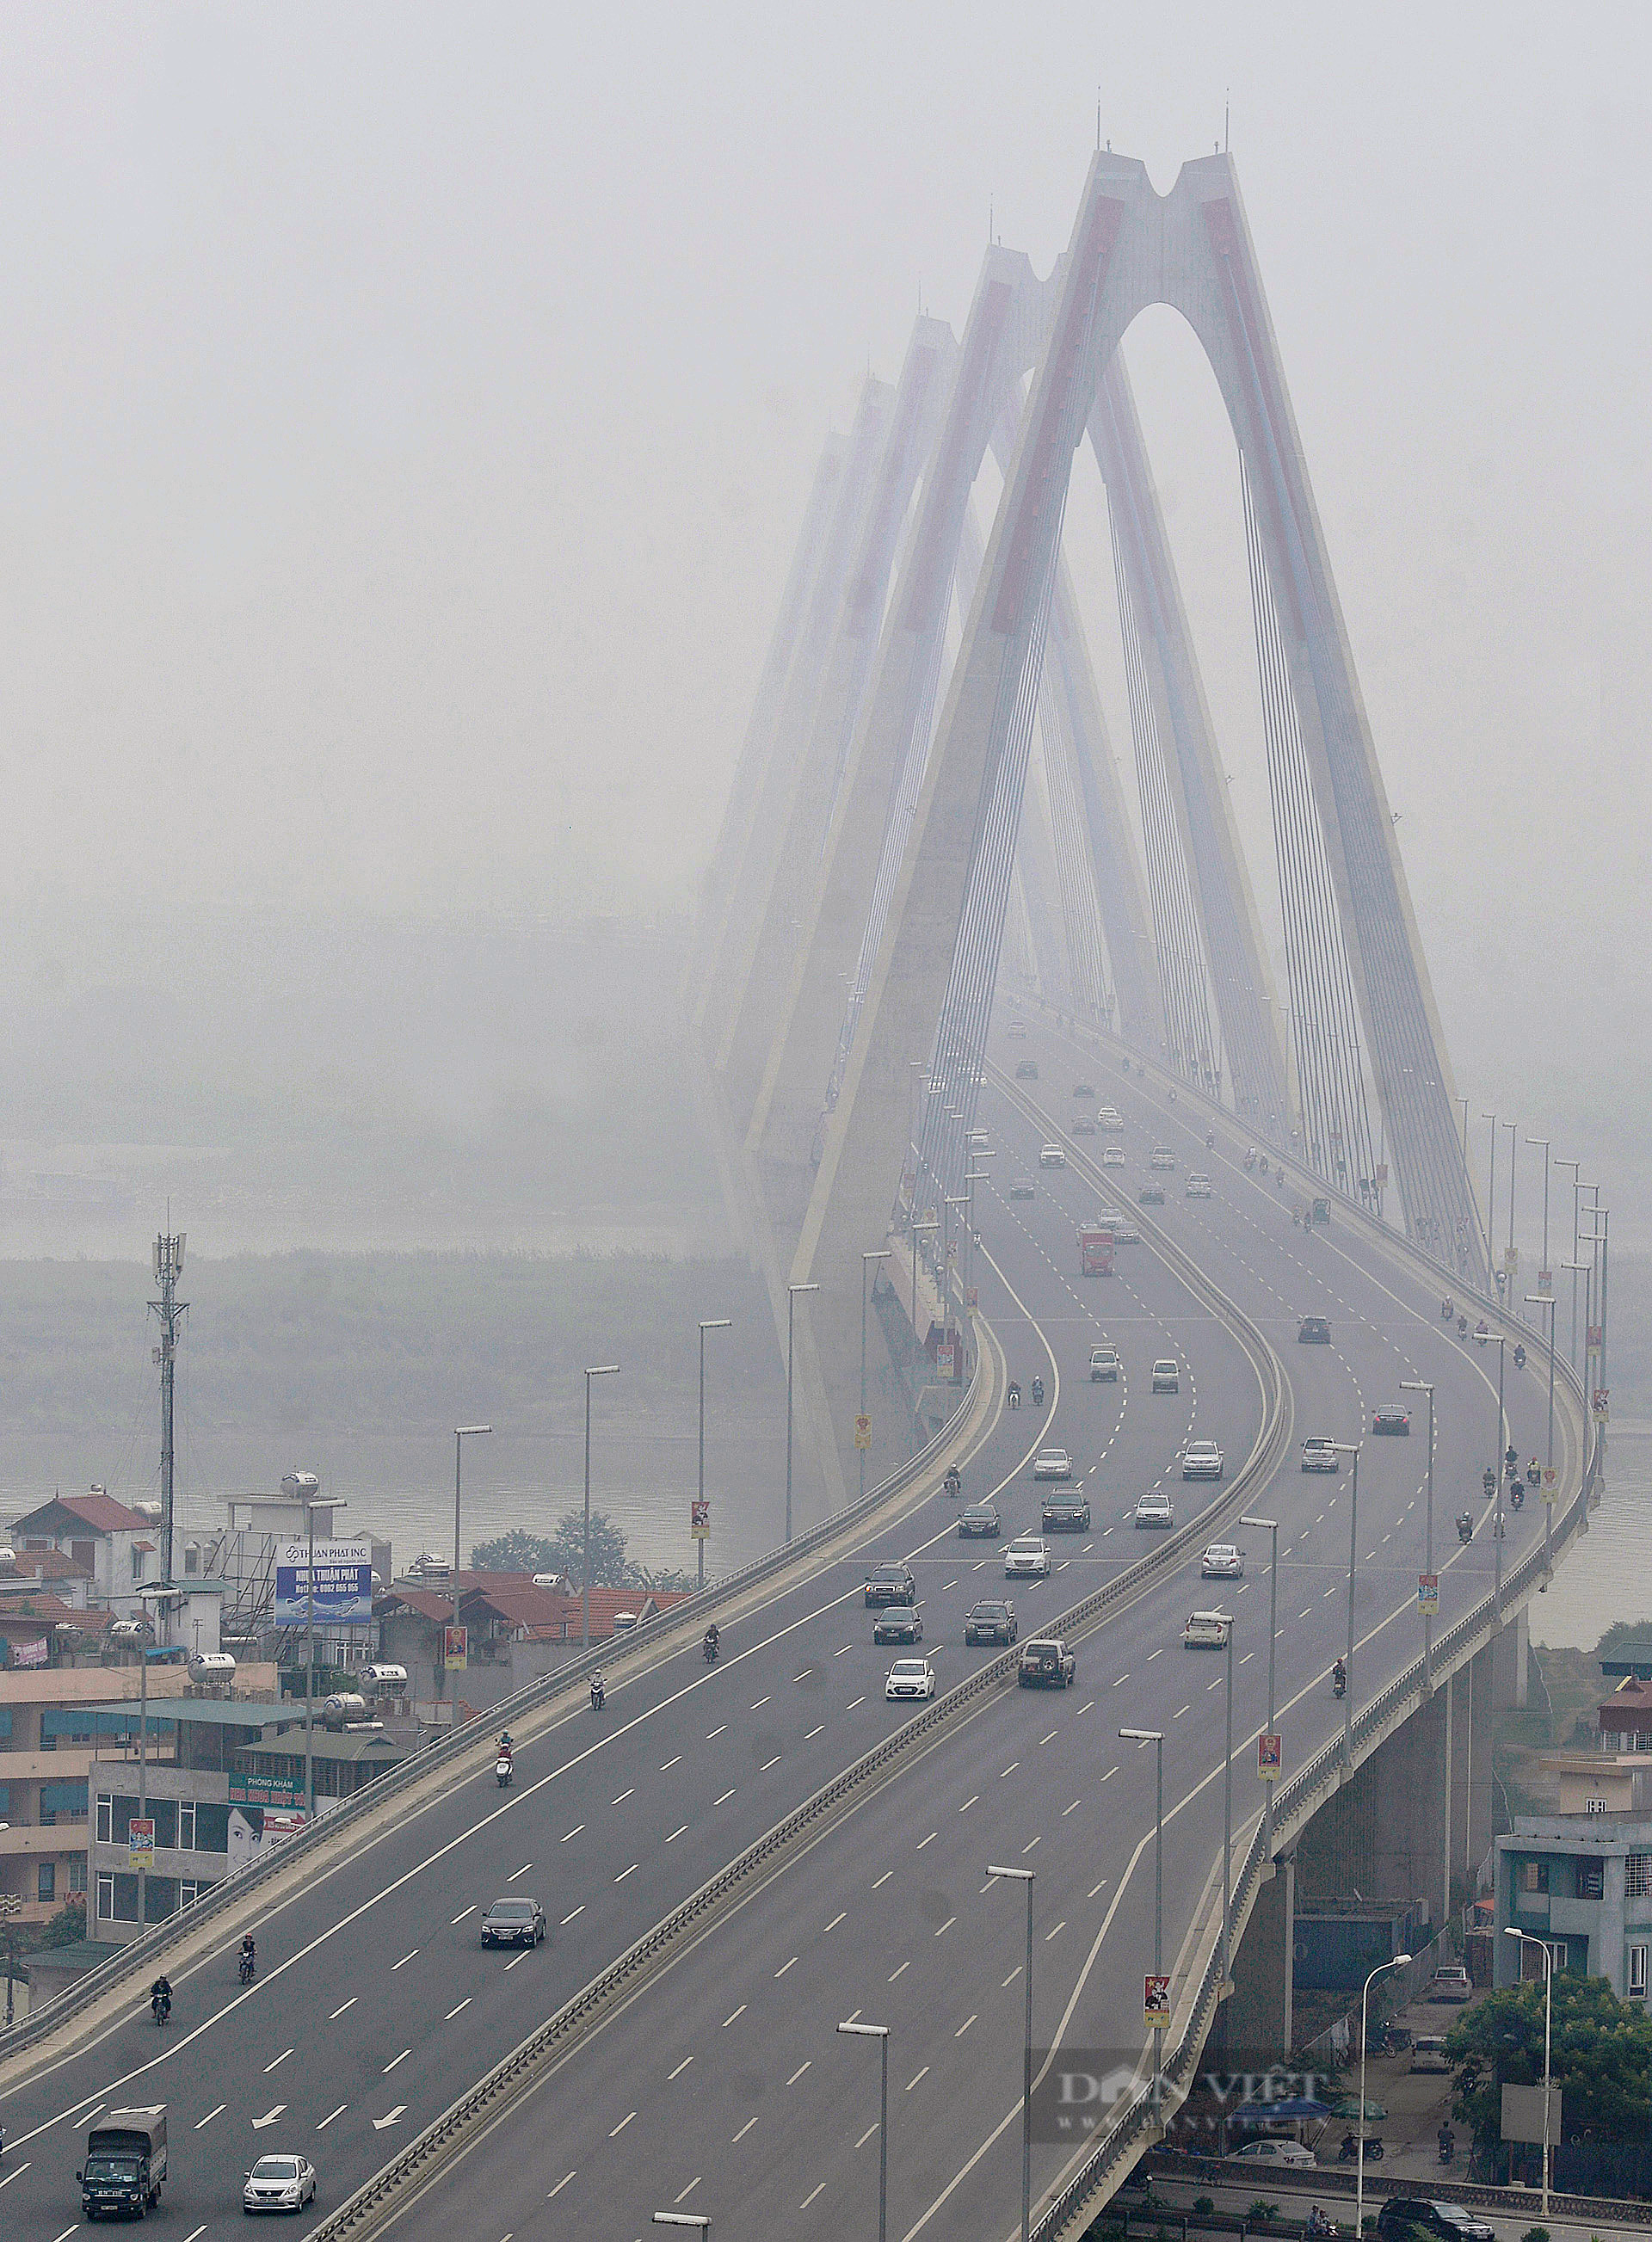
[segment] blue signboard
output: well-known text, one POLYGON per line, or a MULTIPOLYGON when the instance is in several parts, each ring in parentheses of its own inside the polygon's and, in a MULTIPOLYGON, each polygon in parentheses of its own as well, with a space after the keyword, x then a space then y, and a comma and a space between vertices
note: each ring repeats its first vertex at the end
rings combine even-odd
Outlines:
MULTIPOLYGON (((313 1617, 318 1625, 334 1626, 365 1623, 372 1619, 371 1548, 366 1541, 316 1541, 313 1617)), ((308 1541, 292 1541, 277 1546, 274 1619, 277 1625, 303 1625, 307 1618, 310 1548, 308 1541)))

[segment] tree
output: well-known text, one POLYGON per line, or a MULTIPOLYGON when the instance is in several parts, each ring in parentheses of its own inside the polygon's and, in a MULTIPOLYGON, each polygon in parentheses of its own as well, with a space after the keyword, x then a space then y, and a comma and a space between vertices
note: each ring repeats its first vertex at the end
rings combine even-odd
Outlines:
MULTIPOLYGON (((472 1550, 472 1564, 479 1568, 559 1572, 579 1582, 582 1580, 586 1530, 582 1510, 566 1514, 550 1537, 532 1536, 518 1529, 472 1550), (500 1552, 510 1552, 508 1561, 495 1565, 494 1559, 500 1552)), ((628 1540, 623 1529, 600 1511, 593 1510, 590 1520, 591 1586, 621 1588, 634 1585, 637 1575, 627 1561, 628 1540)))
POLYGON ((45 1923, 39 1936, 39 1946, 44 1950, 68 1946, 84 1939, 86 1933, 86 1916, 84 1896, 71 1896, 45 1923))
MULTIPOLYGON (((1588 2130, 1598 2141, 1642 2140, 1652 2118, 1652 2024, 1638 2005, 1619 2001, 1603 1978, 1561 1970, 1553 1978, 1551 2075, 1561 2091, 1564 2127, 1568 2136, 1588 2130)), ((1541 2083, 1545 1991, 1541 1979, 1496 1991, 1458 2018, 1447 2037, 1446 2052, 1454 2067, 1453 2115, 1473 2131, 1477 2156, 1483 2168, 1495 2158, 1501 2140, 1501 2085, 1541 2083)))

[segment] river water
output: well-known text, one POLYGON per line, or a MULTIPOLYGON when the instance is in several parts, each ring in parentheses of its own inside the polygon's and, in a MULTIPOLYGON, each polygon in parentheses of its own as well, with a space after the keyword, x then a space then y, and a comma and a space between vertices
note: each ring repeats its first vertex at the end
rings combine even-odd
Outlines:
POLYGON ((1652 1421, 1628 1420, 1610 1426, 1603 1500, 1589 1522, 1589 1530, 1556 1569, 1555 1582, 1547 1594, 1534 1597, 1529 1608, 1531 1640, 1548 1647, 1592 1649, 1607 1629, 1616 1621, 1645 1622, 1652 1633, 1652 1421))

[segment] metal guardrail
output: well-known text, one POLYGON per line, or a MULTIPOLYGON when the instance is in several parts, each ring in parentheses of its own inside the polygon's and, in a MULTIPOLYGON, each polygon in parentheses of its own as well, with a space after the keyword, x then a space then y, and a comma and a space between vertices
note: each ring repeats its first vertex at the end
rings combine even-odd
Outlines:
MULTIPOLYGON (((1504 2187, 1445 2178, 1432 2170, 1425 2178, 1377 2173, 1367 2162, 1363 2180, 1367 2196, 1421 2195, 1529 2217, 1534 2208, 1534 2189, 1504 2187)), ((1562 2194, 1551 2189, 1551 2218, 1620 2224, 1652 2225, 1652 2204, 1635 2198, 1608 2198, 1562 2194)), ((1292 2172, 1284 2167, 1268 2170, 1266 2186, 1305 2194, 1353 2194, 1357 2178, 1349 2169, 1332 2166, 1292 2172)), ((1245 2186, 1252 2183, 1227 2159, 1179 2155, 1156 2171, 1160 2177, 1245 2186)), ((1168 2207, 1172 2219, 1184 2216, 1179 2206, 1168 2207)), ((1186 2213, 1190 2224, 1200 2224, 1199 2214, 1186 2213)), ((1269 2231, 1251 2221, 1249 2232, 1269 2231)))
MULTIPOLYGON (((509 2104, 533 2089, 547 2064, 558 2062, 616 1998, 631 1996, 687 1933, 703 1934, 716 1911, 752 1890, 752 1879, 806 1835, 817 1834, 845 1803, 988 1695, 1011 1683, 1020 1653, 1013 1647, 978 1668, 799 1806, 639 1940, 508 2055, 306 2237, 304 2242, 337 2242, 365 2233, 415 2175, 424 2185, 479 2120, 496 2118, 509 2104)), ((1170 1569, 1225 1510, 1241 1506, 1279 1462, 1290 1427, 1287 1386, 1280 1359, 1261 1332, 1185 1254, 1165 1239, 1165 1257, 1178 1261, 1185 1280, 1236 1326, 1264 1386, 1264 1421, 1250 1458, 1203 1513, 1061 1615, 1048 1632, 1074 1635, 1170 1569)))
MULTIPOLYGON (((923 1475, 959 1431, 975 1397, 977 1378, 972 1377, 950 1416, 927 1445, 868 1494, 740 1572, 670 1607, 617 1650, 614 1642, 583 1652, 460 1727, 420 1748, 404 1762, 377 1776, 340 1805, 274 1849, 221 1879, 191 1905, 142 1933, 111 1957, 8 2031, 0 2024, 0 2062, 44 2038, 119 1985, 124 1978, 151 1965, 211 1919, 234 1907, 306 1852, 330 1843, 380 1805, 474 1748, 500 1722, 517 1719, 628 1650, 634 1643, 657 1644, 698 1624, 701 1619, 795 1561, 827 1545, 923 1475)), ((256 1725, 257 1708, 249 1703, 249 1726, 256 1725)))

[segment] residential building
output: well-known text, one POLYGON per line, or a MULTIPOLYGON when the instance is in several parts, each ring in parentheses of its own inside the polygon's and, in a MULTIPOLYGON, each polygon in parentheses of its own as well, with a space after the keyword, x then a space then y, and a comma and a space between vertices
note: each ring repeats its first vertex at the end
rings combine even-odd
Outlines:
MULTIPOLYGON (((537 1588, 527 1574, 463 1570, 459 1576, 459 1621, 467 1632, 467 1660, 458 1684, 460 1702, 477 1710, 500 1700, 580 1654, 585 1612, 579 1593, 537 1588)), ((398 1582, 374 1599, 380 1659, 406 1666, 413 1698, 427 1705, 453 1691, 453 1677, 439 1665, 443 1630, 453 1621, 453 1593, 449 1580, 438 1585, 398 1582)), ((593 1643, 608 1642, 682 1600, 683 1592, 593 1588, 590 1595, 590 1631, 593 1643)))
POLYGON ((1495 1840, 1495 1902, 1497 1937, 1493 1940, 1494 1982, 1502 1986, 1542 1972, 1541 1957, 1500 1934, 1513 1926, 1551 1944, 1556 1968, 1605 1977, 1620 1998, 1646 2001, 1652 1949, 1652 1820, 1588 1811, 1581 1815, 1515 1817, 1512 1832, 1495 1840))
POLYGON ((140 1615, 138 1591, 158 1579, 158 1530, 149 1518, 110 1497, 101 1487, 95 1487, 84 1495, 58 1496, 11 1522, 9 1541, 20 1558, 55 1550, 85 1568, 90 1581, 90 1598, 127 1617, 140 1615))

